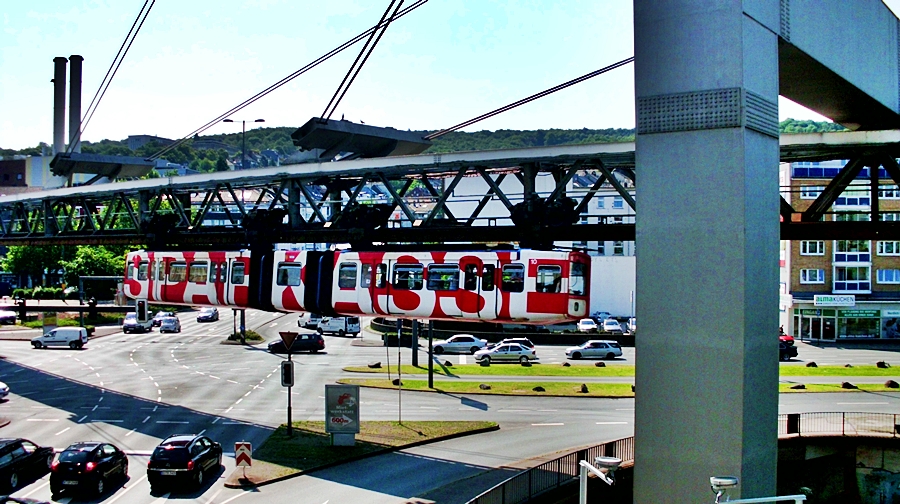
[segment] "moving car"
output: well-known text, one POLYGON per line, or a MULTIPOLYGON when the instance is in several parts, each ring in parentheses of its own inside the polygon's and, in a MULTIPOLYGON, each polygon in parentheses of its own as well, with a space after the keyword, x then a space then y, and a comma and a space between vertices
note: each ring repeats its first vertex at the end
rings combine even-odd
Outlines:
POLYGON ((358 335, 360 331, 360 321, 359 317, 351 316, 346 317, 322 317, 316 329, 318 334, 328 333, 335 334, 342 336, 349 334, 353 335, 354 337, 358 335))
POLYGON ((219 320, 219 313, 216 307, 203 307, 196 318, 197 322, 210 322, 219 320))
POLYGON ((483 339, 479 339, 470 334, 459 334, 451 337, 446 340, 433 342, 433 352, 436 354, 441 354, 446 352, 465 353, 475 354, 479 350, 486 347, 487 341, 483 339))
POLYGON ((5 399, 8 395, 10 390, 8 385, 3 382, 0 382, 0 399, 5 399))
POLYGON ((52 447, 43 447, 23 438, 6 438, 0 440, 0 488, 10 491, 17 489, 27 479, 31 479, 41 477, 49 471, 54 459, 54 451, 52 447))
POLYGON ((312 329, 316 329, 318 325, 322 318, 321 315, 314 313, 304 313, 298 320, 298 326, 303 328, 312 329))
POLYGON ((598 332, 599 328, 598 324, 594 320, 589 318, 579 320, 577 324, 577 332, 598 332))
POLYGON ((221 466, 223 449, 220 444, 203 435, 193 434, 177 434, 167 438, 158 445, 151 455, 147 471, 147 477, 153 492, 161 487, 189 483, 197 488, 202 487, 204 481, 205 473, 210 470, 218 470, 221 466))
POLYGON ((159 328, 160 333, 166 333, 170 332, 181 333, 181 327, 180 320, 175 316, 172 316, 163 318, 159 328))
POLYGON ((5 310, 0 310, 0 324, 7 325, 14 325, 17 319, 17 315, 15 311, 5 310))
POLYGON ((476 361, 489 363, 494 362, 519 362, 523 363, 538 359, 534 349, 526 347, 516 343, 505 343, 493 347, 476 351, 474 354, 476 361))
POLYGON ((151 332, 153 325, 151 320, 144 322, 138 320, 134 312, 126 314, 122 329, 124 333, 135 332, 151 332))
POLYGON ((794 343, 788 344, 783 342, 779 342, 779 359, 782 361, 788 361, 793 358, 798 356, 798 351, 797 347, 792 344, 794 343))
MULTIPOLYGON (((298 334, 291 345, 291 353, 306 351, 313 353, 324 350, 325 346, 324 338, 319 334, 298 334)), ((285 345, 281 339, 270 342, 268 345, 268 351, 271 353, 287 353, 285 345)))
POLYGON ((158 311, 152 320, 152 326, 159 327, 164 319, 168 317, 174 317, 178 316, 173 312, 165 311, 158 311))
POLYGON ((583 358, 599 358, 612 359, 622 356, 622 350, 620 346, 616 341, 608 340, 589 340, 581 345, 574 347, 567 348, 565 352, 567 357, 575 360, 583 358))
POLYGON ((53 329, 46 334, 33 338, 30 342, 35 349, 46 348, 52 346, 67 346, 72 349, 81 349, 88 341, 87 329, 83 327, 58 327, 53 329))
POLYGON ((784 334, 780 334, 779 337, 779 341, 786 344, 791 345, 793 345, 795 341, 793 337, 790 335, 784 334))
POLYGON ((127 480, 128 461, 124 452, 112 444, 93 441, 74 443, 61 452, 55 462, 51 465, 50 486, 52 494, 57 495, 67 490, 90 492, 98 496, 103 494, 107 488, 107 482, 116 478, 122 481, 127 480))
POLYGON ((623 333, 623 329, 617 320, 609 318, 603 321, 601 326, 603 332, 623 333))

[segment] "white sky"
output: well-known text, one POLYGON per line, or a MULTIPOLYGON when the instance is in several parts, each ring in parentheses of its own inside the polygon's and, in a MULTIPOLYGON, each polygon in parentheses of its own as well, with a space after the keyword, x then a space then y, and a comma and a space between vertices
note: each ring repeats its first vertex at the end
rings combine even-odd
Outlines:
MULTIPOLYGON (((633 55, 631 0, 432 0, 390 26, 333 117, 402 129, 438 129, 447 127, 633 55)), ((85 133, 84 140, 123 139, 136 133, 180 138, 376 23, 389 2, 368 0, 315 1, 309 0, 158 0, 85 133)), ((83 112, 91 100, 141 6, 143 0, 0 0, 0 147, 20 149, 52 141, 52 95, 53 57, 79 54, 84 57, 83 112)), ((473 126, 467 130, 634 127, 633 67, 629 65, 473 126)), ((264 118, 267 126, 300 126, 313 116, 319 116, 362 46, 358 44, 233 116, 236 120, 264 118)), ((825 120, 819 115, 781 99, 781 118, 825 120)), ((238 132, 239 124, 217 124, 205 134, 238 132)), ((884 0, 890 7, 900 6, 900 0, 884 0)))

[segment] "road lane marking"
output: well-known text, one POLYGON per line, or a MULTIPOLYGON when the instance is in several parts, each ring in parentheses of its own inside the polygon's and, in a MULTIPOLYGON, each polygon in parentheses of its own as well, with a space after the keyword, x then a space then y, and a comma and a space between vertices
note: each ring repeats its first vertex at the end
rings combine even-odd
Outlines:
POLYGON ((191 422, 187 421, 177 421, 163 420, 159 420, 155 422, 158 424, 188 424, 191 422))
POLYGON ((889 403, 885 402, 838 402, 837 405, 886 405, 889 403))
POLYGON ((245 393, 243 397, 245 397, 249 396, 252 392, 252 391, 253 390, 249 391, 246 394, 245 393))
POLYGON ((211 423, 216 424, 220 419, 221 421, 221 417, 216 417, 216 419, 211 423))
POLYGON ((152 417, 148 416, 142 421, 142 424, 147 422, 147 421, 152 417))
POLYGON ((158 408, 158 406, 154 406, 152 410, 154 412, 156 412, 158 408))
POLYGON ((239 384, 239 382, 232 380, 226 380, 229 382, 235 384, 239 384))
POLYGON ((532 426, 562 426, 565 424, 563 423, 533 423, 532 426))
MULTIPOLYGON (((125 493, 138 486, 138 484, 147 478, 147 476, 145 473, 141 478, 133 482, 126 483, 122 488, 122 490, 116 493, 115 497, 108 501, 108 504, 112 504, 118 500, 125 495, 125 493)), ((166 494, 165 497, 167 498, 169 494, 166 494)))
POLYGON ((47 481, 41 485, 33 489, 27 493, 21 496, 22 498, 26 498, 38 491, 44 488, 50 484, 49 480, 47 481))
POLYGON ((92 409, 91 412, 92 410, 92 412, 97 410, 98 406, 99 405, 95 405, 92 409))
POLYGON ((209 374, 209 378, 218 379, 216 380, 220 379, 222 379, 216 376, 210 375, 209 374))
POLYGON ((625 425, 629 422, 621 421, 610 421, 606 422, 596 422, 596 425, 625 425))
POLYGON ((57 436, 71 429, 68 427, 56 433, 57 436))
POLYGON ((30 419, 26 419, 26 421, 31 422, 55 422, 60 420, 58 419, 40 419, 28 418, 30 419))
POLYGON ((127 437, 134 433, 136 430, 137 429, 132 429, 127 433, 126 433, 125 437, 127 437))
POLYGON ((125 421, 123 420, 119 420, 117 419, 113 420, 101 419, 103 420, 97 419, 93 419, 92 418, 91 423, 122 423, 125 421))
POLYGON ((79 419, 77 423, 81 423, 84 419, 86 419, 88 415, 84 415, 83 417, 79 419))
POLYGON ((235 403, 235 405, 239 404, 243 399, 244 398, 242 398, 238 399, 235 403))

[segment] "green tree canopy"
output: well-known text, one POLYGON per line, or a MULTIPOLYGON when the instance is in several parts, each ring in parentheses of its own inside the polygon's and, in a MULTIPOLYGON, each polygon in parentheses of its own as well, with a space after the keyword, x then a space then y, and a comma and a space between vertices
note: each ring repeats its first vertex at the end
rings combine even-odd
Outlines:
POLYGON ((79 276, 118 276, 124 274, 125 256, 118 251, 110 250, 103 246, 77 246, 74 256, 71 260, 61 260, 60 264, 65 270, 65 279, 68 284, 73 285, 77 284, 79 276))

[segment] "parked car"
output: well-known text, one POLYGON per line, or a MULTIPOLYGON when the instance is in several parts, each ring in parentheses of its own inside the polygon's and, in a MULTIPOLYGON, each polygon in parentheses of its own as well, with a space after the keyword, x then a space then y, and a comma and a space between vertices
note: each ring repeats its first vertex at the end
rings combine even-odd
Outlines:
POLYGON ((601 327, 602 327, 602 331, 606 332, 617 333, 622 333, 624 332, 621 326, 617 320, 609 318, 603 321, 601 327))
POLYGON ((794 345, 795 341, 793 337, 790 335, 784 334, 780 334, 779 337, 779 341, 788 345, 794 345))
POLYGON ((781 342, 779 342, 779 359, 782 361, 788 361, 793 358, 798 356, 798 351, 797 347, 792 344, 794 343, 789 344, 781 342))
POLYGON ((160 333, 167 333, 171 332, 180 333, 181 331, 181 324, 179 319, 175 316, 170 316, 162 319, 159 329, 160 333))
POLYGON ((123 481, 127 479, 128 467, 128 461, 124 452, 113 444, 93 441, 73 443, 60 453, 56 461, 51 465, 50 486, 52 494, 57 495, 68 490, 86 492, 101 496, 107 489, 107 482, 116 479, 123 481))
MULTIPOLYGON (((324 350, 325 346, 324 338, 319 334, 310 334, 298 334, 291 345, 291 353, 294 353, 307 351, 313 353, 324 350)), ((287 353, 285 345, 281 339, 272 341, 268 345, 268 351, 271 353, 287 353)))
POLYGON ((174 317, 178 316, 173 312, 165 311, 160 310, 162 311, 158 311, 152 320, 152 327, 159 327, 164 319, 170 317, 174 317))
POLYGON ((145 323, 138 320, 135 313, 128 313, 125 318, 122 329, 124 333, 135 332, 151 332, 153 325, 151 320, 147 320, 145 323))
POLYGON ((504 344, 513 343, 518 344, 524 347, 534 349, 534 344, 530 339, 523 337, 519 338, 507 338, 500 341, 500 342, 488 344, 487 348, 491 348, 500 345, 504 344))
POLYGON ((312 329, 316 329, 318 325, 322 318, 321 315, 314 313, 304 313, 298 320, 298 326, 303 328, 312 329))
POLYGON ((162 487, 189 483, 198 488, 203 486, 206 471, 220 469, 222 460, 222 446, 205 435, 189 434, 179 434, 168 437, 155 448, 148 463, 147 476, 152 492, 162 487))
POLYGON ((452 352, 457 353, 467 353, 474 354, 479 350, 486 347, 487 341, 483 339, 479 339, 470 334, 459 334, 451 337, 446 340, 434 342, 432 347, 435 354, 439 354, 452 352))
POLYGON ((318 334, 330 333, 342 336, 349 334, 356 336, 360 333, 360 318, 352 315, 347 317, 322 317, 316 329, 318 334))
POLYGON ((8 395, 10 391, 9 387, 6 383, 2 382, 0 382, 0 399, 5 399, 8 395))
POLYGON ((494 362, 519 362, 523 363, 538 359, 534 349, 515 343, 505 343, 492 347, 476 351, 474 354, 476 361, 489 363, 494 362))
POLYGON ((625 329, 630 333, 632 333, 632 334, 636 332, 636 318, 634 317, 630 317, 626 322, 625 327, 622 328, 625 329))
POLYGON ((580 319, 577 325, 577 332, 598 332, 599 328, 598 324, 594 320, 590 318, 580 319))
POLYGON ((23 438, 0 439, 0 486, 5 490, 12 491, 16 489, 28 479, 39 478, 49 471, 54 459, 54 451, 52 447, 43 447, 23 438))
POLYGON ((590 318, 592 318, 595 322, 600 323, 604 320, 611 318, 611 313, 604 311, 596 311, 591 313, 590 318))
POLYGON ((608 340, 589 340, 581 345, 574 347, 567 348, 565 352, 567 357, 575 360, 583 358, 600 358, 611 359, 622 356, 622 351, 621 347, 616 341, 608 340))
POLYGON ((199 313, 196 318, 197 322, 210 322, 219 320, 219 313, 216 307, 203 307, 199 313))
POLYGON ((7 325, 14 325, 17 319, 17 315, 15 311, 5 310, 0 310, 0 324, 7 325))
POLYGON ((33 338, 30 342, 35 349, 46 348, 52 346, 67 346, 72 349, 81 349, 88 341, 87 329, 83 327, 58 327, 53 329, 46 334, 33 338))

